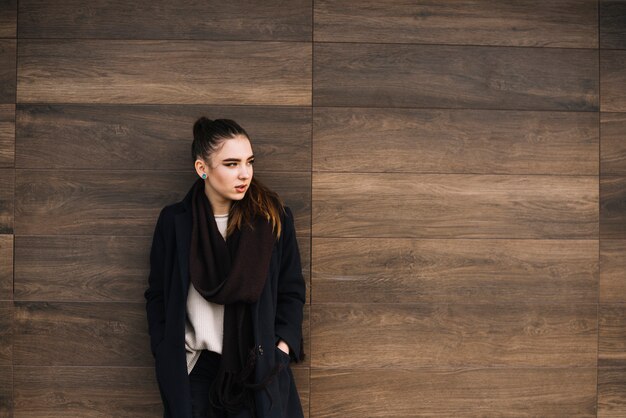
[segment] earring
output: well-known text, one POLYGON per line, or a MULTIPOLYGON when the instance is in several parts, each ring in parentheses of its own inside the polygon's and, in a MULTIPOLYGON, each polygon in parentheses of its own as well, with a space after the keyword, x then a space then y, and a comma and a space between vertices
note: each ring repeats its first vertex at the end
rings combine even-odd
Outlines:
POLYGON ((207 177, 206 173, 204 173, 200 176, 204 179, 208 178, 207 177))

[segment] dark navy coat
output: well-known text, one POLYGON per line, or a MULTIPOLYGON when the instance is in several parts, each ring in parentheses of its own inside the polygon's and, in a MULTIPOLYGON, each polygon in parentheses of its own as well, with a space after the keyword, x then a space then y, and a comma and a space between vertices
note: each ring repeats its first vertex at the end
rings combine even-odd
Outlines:
MULTIPOLYGON (((185 338, 186 304, 190 282, 188 266, 192 222, 191 201, 191 188, 182 201, 165 207, 160 212, 154 233, 150 256, 149 286, 145 292, 146 306, 152 354, 155 359, 156 376, 166 416, 177 418, 191 418, 191 395, 186 363, 185 338)), ((257 354, 256 377, 257 382, 267 375, 277 362, 283 362, 285 366, 267 387, 269 394, 262 390, 256 392, 257 416, 271 418, 297 418, 303 416, 300 400, 289 364, 291 360, 300 362, 303 312, 305 300, 305 285, 302 274, 300 257, 295 232, 292 211, 286 206, 286 214, 281 216, 282 230, 280 239, 275 242, 265 286, 258 301, 251 305, 253 328, 257 354), (276 346, 279 339, 283 339, 290 347, 290 357, 276 346)))

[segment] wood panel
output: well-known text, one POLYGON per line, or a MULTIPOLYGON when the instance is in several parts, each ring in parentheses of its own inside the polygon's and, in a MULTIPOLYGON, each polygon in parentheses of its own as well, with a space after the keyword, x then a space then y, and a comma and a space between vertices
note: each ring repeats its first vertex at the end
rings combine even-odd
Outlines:
POLYGON ((13 368, 10 366, 0 366, 0 417, 5 418, 13 418, 13 368))
POLYGON ((598 300, 598 240, 468 240, 462 239, 446 240, 432 239, 424 240, 372 238, 359 239, 337 238, 313 238, 313 301, 325 303, 464 303, 469 300, 475 303, 514 303, 518 302, 554 304, 580 304, 598 300))
POLYGON ((287 8, 280 0, 252 2, 243 0, 231 1, 205 1, 195 0, 180 2, 164 0, 125 2, 113 0, 91 0, 87 6, 82 0, 71 0, 56 4, 41 0, 19 0, 20 15, 19 36, 26 38, 93 38, 152 39, 187 39, 295 41, 307 41, 311 39, 312 2, 304 0, 290 1, 287 8))
POLYGON ((621 367, 626 365, 626 305, 622 304, 600 304, 598 313, 599 327, 598 362, 598 366, 617 366, 621 367))
POLYGON ((155 366, 150 351, 145 305, 141 303, 124 303, 104 302, 100 303, 78 302, 15 302, 15 328, 13 352, 13 364, 29 366, 155 366))
POLYGON ((573 110, 596 111, 598 107, 598 52, 593 50, 428 45, 320 43, 314 45, 314 106, 424 107, 548 110, 573 110))
POLYGON ((626 114, 622 113, 600 113, 601 124, 600 128, 601 136, 601 174, 617 174, 626 175, 626 114))
POLYGON ((149 254, 152 238, 147 236, 136 237, 71 235, 69 236, 17 236, 15 240, 15 300, 54 301, 114 301, 145 302, 143 293, 147 286, 147 278, 149 274, 149 254))
POLYGON ((600 48, 622 49, 626 49, 626 3, 622 0, 599 0, 599 7, 600 41, 600 48))
POLYGON ((151 235, 160 210, 165 205, 178 201, 184 197, 196 177, 194 173, 186 172, 116 171, 112 172, 98 171, 47 171, 33 170, 16 170, 15 214, 16 218, 16 234, 22 235, 71 234, 126 235, 151 235))
POLYGON ((16 97, 16 39, 0 39, 0 104, 11 104, 15 103, 16 97))
MULTIPOLYGON (((625 305, 613 303, 626 301, 626 288, 624 284, 624 257, 626 250, 623 241, 608 238, 626 238, 626 217, 624 207, 624 178, 617 176, 626 173, 626 150, 623 139, 626 131, 626 123, 623 114, 613 113, 601 113, 601 173, 607 176, 600 177, 600 258, 601 266, 600 299, 603 303, 599 307, 598 398, 598 417, 620 417, 626 415, 626 387, 624 379, 624 372, 626 345, 624 315, 625 305)), ((626 54, 622 51, 611 51, 601 50, 600 73, 602 98, 601 109, 606 112, 626 110, 626 102, 623 97, 626 87, 626 54)), ((626 48, 626 43, 626 4, 623 2, 602 0, 600 4, 600 44, 602 48, 626 48)))
POLYGON ((16 366, 14 372, 15 417, 28 417, 86 417, 162 417, 163 411, 153 368, 131 367, 116 368, 106 367, 91 368, 81 367, 36 367, 16 366))
POLYGON ((17 0, 0 0, 0 38, 16 38, 17 14, 17 0))
MULTIPOLYGON (((13 234, 13 220, 14 170, 2 169, 0 175, 0 231, 0 237, 0 299, 11 300, 13 289, 13 234)), ((13 413, 13 334, 14 328, 13 303, 8 301, 0 301, 0 417, 12 417, 13 413)), ((0 40, 0 103, 13 103, 15 99, 15 82, 16 40, 0 40)), ((15 108, 14 104, 0 105, 0 167, 11 167, 14 163, 14 122, 15 108)), ((0 6, 0 37, 15 37, 15 1, 5 1, 0 6)))
POLYGON ((15 167, 15 104, 0 104, 0 168, 9 167, 15 167))
POLYGON ((311 105, 311 44, 294 42, 196 41, 74 40, 24 40, 20 42, 18 77, 18 102, 87 103, 189 104, 290 105, 311 105))
POLYGON ((606 418, 610 417, 621 418, 626 416, 626 367, 599 367, 598 372, 598 418, 606 418))
POLYGON ((626 239, 626 176, 604 176, 600 178, 600 239, 626 239))
POLYGON ((14 206, 15 174, 15 169, 4 169, 0 168, 0 234, 13 234, 14 216, 14 206))
POLYGON ((18 105, 17 112, 16 168, 144 169, 179 170, 194 166, 191 157, 192 127, 197 118, 204 115, 212 119, 226 118, 236 120, 250 135, 256 159, 255 168, 262 170, 311 171, 311 108, 293 107, 164 106, 149 106, 47 105, 18 105))
POLYGON ((316 171, 357 172, 391 172, 521 174, 575 174, 598 175, 598 114, 587 112, 550 112, 487 110, 334 108, 315 107, 313 122, 314 159, 312 168, 316 171))
POLYGON ((462 370, 311 370, 311 416, 349 418, 353 417, 476 416, 500 416, 533 417, 541 416, 596 417, 596 369, 587 367, 566 368, 523 368, 509 369, 493 368, 462 370))
POLYGON ((561 305, 535 305, 519 303, 460 304, 340 304, 316 304, 311 313, 312 367, 345 368, 395 368, 448 367, 595 367, 597 350, 597 313, 595 304, 561 305))
POLYGON ((384 173, 359 174, 313 173, 313 207, 312 220, 313 236, 320 237, 498 238, 598 239, 598 177, 569 176, 451 175, 432 175, 384 173))
POLYGON ((0 300, 13 300, 13 292, 14 260, 14 236, 7 234, 0 234, 0 300))
POLYGON ((619 302, 626 303, 626 282, 625 278, 626 266, 626 240, 602 239, 600 243, 600 303, 614 303, 619 302))
POLYGON ((626 51, 610 50, 602 50, 600 56, 600 82, 601 94, 601 110, 604 112, 626 112, 626 51))
POLYGON ((0 301, 0 367, 7 366, 11 366, 13 361, 13 345, 14 327, 13 302, 7 301, 0 301))
MULTIPOLYGON (((18 235, 75 234, 116 235, 152 235, 158 213, 163 206, 182 200, 197 177, 191 170, 184 172, 132 170, 128 171, 46 171, 34 170, 17 170, 15 201, 16 230, 18 235)), ((296 216, 296 226, 300 235, 310 234, 310 175, 306 173, 282 173, 256 173, 266 184, 277 191, 292 208, 296 216)))
POLYGON ((314 37, 316 41, 457 44, 498 45, 549 47, 598 48, 598 15, 596 2, 585 0, 561 0, 555 1, 527 0, 512 2, 457 0, 430 2, 375 1, 371 0, 359 2, 328 0, 314 1, 314 37))

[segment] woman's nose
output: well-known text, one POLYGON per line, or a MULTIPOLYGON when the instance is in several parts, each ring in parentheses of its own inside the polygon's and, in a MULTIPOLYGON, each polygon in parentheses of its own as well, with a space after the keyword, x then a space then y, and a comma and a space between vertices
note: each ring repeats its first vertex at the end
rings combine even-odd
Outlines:
POLYGON ((247 167, 245 166, 244 165, 240 171, 240 178, 248 178, 250 173, 250 169, 247 167))

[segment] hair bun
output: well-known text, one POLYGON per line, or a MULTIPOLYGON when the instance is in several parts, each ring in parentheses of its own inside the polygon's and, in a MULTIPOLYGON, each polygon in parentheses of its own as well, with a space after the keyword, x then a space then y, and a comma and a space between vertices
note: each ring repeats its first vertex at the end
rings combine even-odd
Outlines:
POLYGON ((204 116, 201 116, 196 122, 195 124, 197 125, 204 124, 209 124, 213 122, 214 121, 204 116))
POLYGON ((199 135, 206 129, 207 125, 211 124, 213 121, 209 119, 204 116, 201 116, 194 124, 193 129, 194 137, 195 137, 199 135))

